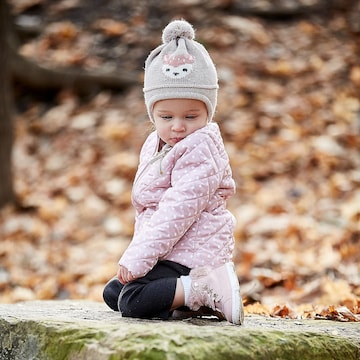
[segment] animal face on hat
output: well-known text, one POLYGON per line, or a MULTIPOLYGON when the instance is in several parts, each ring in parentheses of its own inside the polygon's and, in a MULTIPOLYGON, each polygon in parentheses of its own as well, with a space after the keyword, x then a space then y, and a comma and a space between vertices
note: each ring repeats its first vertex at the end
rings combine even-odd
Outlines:
POLYGON ((173 98, 176 99, 183 98, 200 100, 206 104, 208 115, 208 121, 212 120, 215 111, 217 100, 218 81, 215 67, 207 51, 201 44, 194 40, 195 33, 191 25, 187 22, 183 20, 175 20, 167 25, 164 29, 162 37, 163 43, 151 52, 145 63, 144 89, 145 102, 149 116, 151 121, 153 121, 152 110, 156 101, 173 98))
POLYGON ((187 53, 184 39, 179 39, 179 43, 178 48, 176 52, 172 54, 164 54, 163 61, 162 72, 167 76, 174 79, 176 78, 179 79, 184 77, 190 74, 193 69, 193 64, 195 60, 194 56, 187 53))

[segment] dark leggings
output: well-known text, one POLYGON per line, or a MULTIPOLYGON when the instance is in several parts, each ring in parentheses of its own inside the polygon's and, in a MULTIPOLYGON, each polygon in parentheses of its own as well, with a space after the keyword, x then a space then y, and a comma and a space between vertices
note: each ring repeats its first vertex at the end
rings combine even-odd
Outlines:
POLYGON ((109 281, 106 285, 103 292, 103 297, 106 304, 112 309, 116 311, 120 311, 124 317, 148 318, 147 319, 153 318, 168 319, 170 315, 170 309, 174 299, 177 280, 180 276, 189 274, 190 269, 177 263, 170 261, 159 261, 150 272, 143 277, 135 280, 123 286, 116 277, 109 281))

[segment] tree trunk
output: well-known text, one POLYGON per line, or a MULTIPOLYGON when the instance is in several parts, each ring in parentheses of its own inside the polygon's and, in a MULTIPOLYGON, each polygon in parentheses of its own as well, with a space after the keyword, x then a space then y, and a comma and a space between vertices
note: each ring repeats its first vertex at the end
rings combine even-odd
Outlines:
POLYGON ((0 3, 0 77, 0 157, 0 208, 6 204, 14 201, 11 160, 11 154, 13 138, 12 117, 12 93, 10 75, 9 52, 6 35, 9 24, 9 13, 6 1, 1 0, 0 3))

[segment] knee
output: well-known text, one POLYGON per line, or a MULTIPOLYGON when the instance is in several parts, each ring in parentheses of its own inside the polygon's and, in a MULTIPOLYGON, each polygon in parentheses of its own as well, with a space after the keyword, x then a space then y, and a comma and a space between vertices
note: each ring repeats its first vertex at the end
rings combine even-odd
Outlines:
POLYGON ((117 278, 112 278, 106 285, 103 291, 103 297, 104 301, 111 309, 115 311, 119 311, 118 304, 118 299, 123 286, 119 281, 117 278))
POLYGON ((136 291, 130 291, 133 289, 127 289, 127 287, 125 287, 121 294, 122 295, 118 298, 118 302, 117 306, 123 317, 143 318, 144 316, 144 310, 140 300, 138 294, 136 294, 136 291))

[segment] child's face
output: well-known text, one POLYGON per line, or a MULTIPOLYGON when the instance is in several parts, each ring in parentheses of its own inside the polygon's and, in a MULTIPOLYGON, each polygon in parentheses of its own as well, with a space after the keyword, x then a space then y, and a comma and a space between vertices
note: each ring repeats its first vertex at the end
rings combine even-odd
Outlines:
POLYGON ((160 138, 166 143, 172 146, 186 137, 195 131, 207 125, 207 110, 206 106, 202 101, 191 99, 167 99, 156 102, 153 109, 153 116, 156 129, 160 138))

